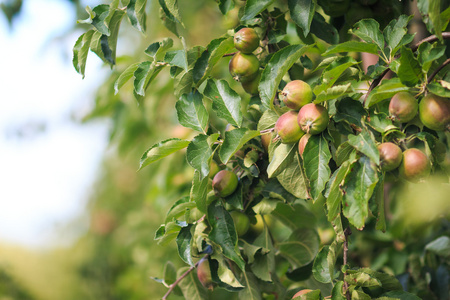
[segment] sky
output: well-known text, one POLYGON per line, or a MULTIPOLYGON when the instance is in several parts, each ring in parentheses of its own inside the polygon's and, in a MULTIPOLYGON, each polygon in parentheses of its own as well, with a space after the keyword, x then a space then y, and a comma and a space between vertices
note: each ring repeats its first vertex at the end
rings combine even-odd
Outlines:
MULTIPOLYGON (((72 220, 83 218, 88 197, 99 169, 102 156, 107 147, 108 131, 108 124, 100 122, 80 125, 70 117, 86 111, 93 102, 94 92, 107 70, 101 66, 101 61, 91 53, 88 59, 85 80, 76 72, 71 61, 73 45, 81 32, 72 33, 69 31, 76 19, 68 1, 54 0, 27 0, 11 31, 4 16, 0 14, 0 241, 36 247, 47 247, 59 243, 67 243, 77 236, 71 235, 61 237, 57 230, 72 220)), ((83 226, 87 226, 88 221, 86 217, 83 226)))

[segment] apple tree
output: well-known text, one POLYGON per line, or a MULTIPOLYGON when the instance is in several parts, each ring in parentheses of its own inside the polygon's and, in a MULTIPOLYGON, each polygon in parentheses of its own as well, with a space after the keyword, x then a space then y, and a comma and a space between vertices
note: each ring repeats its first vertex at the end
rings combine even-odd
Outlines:
MULTIPOLYGON (((448 45, 450 12, 449 1, 429 0, 406 1, 372 0, 226 0, 212 1, 218 12, 233 25, 204 45, 190 45, 190 25, 184 22, 182 6, 185 0, 159 0, 159 18, 171 35, 151 41, 140 60, 130 61, 114 79, 114 93, 135 97, 135 106, 142 107, 153 92, 156 78, 173 81, 174 110, 180 125, 197 133, 191 138, 168 137, 150 145, 140 158, 139 169, 152 168, 152 164, 180 150, 191 167, 192 185, 183 197, 175 199, 155 235, 155 241, 166 247, 175 248, 186 266, 177 270, 168 262, 163 274, 154 274, 169 289, 161 298, 209 299, 223 294, 238 299, 448 299, 449 287, 450 228, 449 181, 450 82, 448 45), (429 36, 417 39, 417 22, 423 26, 419 33, 429 36), (412 15, 415 7, 421 14, 412 15)), ((138 33, 150 32, 146 0, 116 0, 87 9, 88 18, 80 22, 91 25, 76 41, 73 51, 73 66, 84 78, 88 53, 92 51, 110 67, 121 63, 116 56, 121 22, 129 22, 138 33)), ((199 12, 198 17, 203 26, 209 26, 207 18, 199 12)))

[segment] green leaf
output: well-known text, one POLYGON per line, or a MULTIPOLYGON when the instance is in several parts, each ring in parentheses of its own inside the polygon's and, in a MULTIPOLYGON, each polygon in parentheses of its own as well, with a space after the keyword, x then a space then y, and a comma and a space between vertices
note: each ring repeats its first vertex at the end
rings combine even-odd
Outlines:
POLYGON ((282 171, 286 169, 287 165, 292 164, 294 161, 297 152, 298 144, 285 144, 281 143, 278 147, 276 147, 274 151, 271 159, 269 164, 267 168, 267 174, 269 178, 277 177, 282 171))
POLYGON ((210 169, 211 158, 213 154, 212 147, 213 144, 217 139, 219 135, 215 134, 211 138, 206 135, 200 134, 195 137, 191 142, 187 148, 186 158, 189 164, 194 168, 200 172, 200 180, 208 176, 210 169))
POLYGON ((313 275, 316 280, 323 283, 329 283, 333 280, 330 276, 330 272, 327 259, 329 251, 329 246, 324 246, 319 252, 315 258, 314 261, 312 272, 313 275))
POLYGON ((433 26, 434 31, 433 33, 438 37, 440 41, 443 41, 442 34, 442 27, 440 14, 441 0, 430 0, 429 2, 428 13, 430 20, 433 26))
POLYGON ((408 300, 420 300, 422 299, 413 294, 403 291, 390 291, 388 292, 381 295, 381 296, 386 297, 393 298, 391 299, 408 300))
POLYGON ((427 244, 425 247, 426 250, 434 253, 438 255, 446 258, 450 256, 450 238, 446 236, 442 236, 427 244))
MULTIPOLYGON (((328 43, 333 45, 338 43, 339 41, 339 34, 336 28, 331 24, 327 22, 326 21, 324 17, 319 13, 315 13, 312 21, 310 29, 310 33, 314 34, 317 37, 328 43)), ((305 64, 302 62, 303 66, 306 68, 305 64)))
POLYGON ((212 71, 214 66, 216 65, 223 56, 234 48, 234 43, 232 37, 223 37, 216 39, 212 40, 207 47, 203 52, 200 57, 195 63, 193 70, 194 81, 198 87, 206 78, 207 78, 212 71))
POLYGON ((356 41, 347 41, 330 47, 322 54, 325 56, 332 54, 340 53, 345 52, 364 52, 373 54, 378 55, 378 49, 376 45, 368 43, 356 41))
POLYGON ((312 45, 308 46, 298 45, 290 45, 276 52, 271 58, 263 71, 259 85, 259 88, 262 104, 268 108, 273 108, 273 101, 282 78, 295 62, 308 50, 312 47, 312 45))
POLYGON ((423 76, 422 69, 419 63, 415 57, 411 49, 403 46, 401 49, 401 55, 399 60, 400 64, 397 74, 401 82, 406 85, 411 87, 416 85, 423 76))
POLYGON ((293 268, 298 268, 306 265, 312 261, 316 256, 318 252, 319 248, 319 236, 315 230, 306 228, 295 230, 286 241, 278 243, 280 256, 281 255, 287 259, 293 268))
POLYGON ((428 71, 430 68, 433 62, 441 57, 445 54, 445 51, 446 47, 444 46, 440 46, 437 44, 423 43, 419 46, 418 51, 418 60, 422 66, 423 71, 428 71))
POLYGON ((127 15, 133 27, 134 27, 138 30, 143 33, 145 33, 146 29, 146 14, 145 10, 147 2, 147 0, 130 0, 127 6, 127 15))
POLYGON ((208 112, 203 104, 202 96, 197 90, 188 94, 183 94, 176 104, 176 107, 179 123, 185 127, 201 132, 206 133, 206 129, 208 125, 209 116, 208 112))
POLYGON ((175 77, 174 82, 174 93, 175 97, 180 98, 183 94, 187 94, 191 92, 193 84, 193 71, 191 68, 190 70, 181 72, 175 77))
POLYGON ((157 76, 164 66, 154 62, 146 61, 139 64, 134 73, 134 90, 136 94, 141 96, 145 96, 145 92, 148 87, 154 78, 157 76))
POLYGON ((401 15, 398 19, 394 19, 387 25, 383 31, 383 33, 387 46, 390 50, 390 57, 394 57, 399 47, 403 46, 403 42, 404 38, 407 33, 407 26, 409 22, 412 18, 412 16, 401 15))
POLYGON ((95 32, 92 37, 90 46, 91 50, 99 56, 105 63, 109 63, 111 65, 115 65, 116 51, 118 33, 121 21, 125 13, 123 10, 111 8, 106 20, 109 27, 108 34, 102 34, 102 32, 98 31, 95 32))
POLYGON ((125 69, 125 71, 121 73, 121 74, 115 82, 114 86, 115 94, 117 94, 119 90, 127 81, 133 77, 135 72, 138 68, 140 64, 141 63, 134 63, 125 69))
POLYGON ((219 80, 215 81, 211 79, 208 81, 204 91, 205 96, 209 98, 212 102, 212 109, 216 112, 217 116, 224 119, 232 125, 237 127, 241 127, 243 116, 242 118, 241 105, 241 97, 231 88, 226 80, 219 80))
POLYGON ((94 16, 91 23, 100 33, 104 35, 109 36, 111 32, 110 31, 108 24, 106 20, 110 12, 110 6, 106 4, 102 4, 97 6, 91 11, 94 13, 94 16))
POLYGON ((364 227, 366 218, 368 217, 368 202, 378 181, 378 178, 375 165, 370 160, 368 157, 362 156, 354 166, 348 177, 347 182, 344 188, 343 205, 343 212, 353 226, 360 230, 364 227))
POLYGON ((167 29, 178 37, 179 35, 177 28, 177 23, 170 19, 166 13, 165 13, 163 8, 161 7, 159 11, 159 17, 163 24, 167 29))
MULTIPOLYGON (((202 286, 197 277, 196 272, 189 272, 188 275, 181 280, 178 285, 181 289, 184 297, 186 299, 199 300, 203 300, 208 299, 208 293, 206 289, 202 286)), ((178 269, 177 276, 178 278, 182 276, 187 270, 188 272, 189 267, 183 267, 178 269)))
POLYGON ((381 84, 377 87, 373 89, 366 100, 365 107, 370 107, 386 99, 391 98, 397 93, 404 91, 409 91, 409 87, 405 86, 400 80, 399 78, 394 78, 387 80, 383 80, 381 84))
POLYGON ((168 139, 158 143, 154 145, 146 151, 144 153, 140 160, 140 165, 139 170, 148 165, 173 153, 186 147, 187 147, 190 142, 186 140, 182 140, 177 138, 171 138, 173 139, 168 139))
POLYGON ((186 227, 182 228, 181 229, 176 239, 178 251, 180 258, 185 262, 191 266, 194 266, 194 263, 192 259, 191 252, 191 241, 192 237, 191 230, 193 226, 194 225, 190 224, 186 227))
POLYGON ((303 205, 299 204, 290 205, 279 202, 272 214, 275 218, 293 231, 302 228, 309 228, 314 229, 316 225, 317 221, 315 215, 303 205))
POLYGON ((248 21, 252 19, 264 10, 274 2, 274 0, 247 0, 245 5, 244 12, 243 16, 241 18, 241 22, 248 21))
POLYGON ((350 284, 355 285, 362 287, 381 287, 381 282, 377 279, 372 277, 368 274, 359 270, 357 272, 353 273, 348 272, 344 280, 350 284))
MULTIPOLYGON (((164 280, 164 284, 168 286, 175 282, 177 278, 177 270, 172 262, 169 261, 165 264, 163 276, 164 280)), ((181 296, 182 294, 181 290, 179 286, 176 286, 174 290, 174 294, 181 296)))
POLYGON ((182 21, 181 22, 181 17, 179 13, 178 2, 178 0, 159 0, 160 5, 167 17, 168 18, 172 21, 176 23, 181 24, 184 28, 184 25, 182 21))
POLYGON ((239 299, 254 300, 262 300, 261 296, 261 292, 258 284, 257 279, 252 273, 248 272, 243 272, 242 276, 244 276, 242 280, 244 284, 246 287, 245 289, 239 292, 239 299))
POLYGON ((316 5, 315 1, 311 0, 288 0, 288 5, 290 12, 291 17, 294 22, 303 30, 305 36, 308 35, 315 11, 315 7, 316 5))
POLYGON ((450 89, 447 88, 441 85, 443 81, 438 81, 441 83, 435 82, 433 82, 427 85, 427 89, 433 94, 446 98, 450 98, 450 89))
POLYGON ((373 19, 364 19, 353 25, 353 29, 349 31, 360 38, 364 41, 370 44, 375 44, 378 48, 378 50, 382 52, 385 46, 384 43, 384 38, 382 33, 380 30, 380 24, 373 19))
POLYGON ((226 15, 230 10, 234 8, 234 1, 232 0, 219 0, 219 3, 218 3, 220 11, 222 12, 222 14, 226 15))
POLYGON ((351 153, 355 151, 353 147, 350 145, 349 145, 348 141, 346 141, 339 145, 339 146, 336 151, 335 158, 335 159, 337 165, 341 165, 347 160, 348 160, 351 154, 351 153))
POLYGON ((331 171, 328 165, 331 158, 331 154, 329 148, 327 140, 321 135, 316 135, 310 137, 307 144, 306 144, 303 156, 304 166, 306 175, 310 183, 310 190, 311 196, 315 201, 320 197, 321 193, 324 189, 329 178, 331 174, 331 171))
POLYGON ((208 202, 208 189, 211 189, 211 185, 209 183, 208 177, 205 177, 201 179, 201 175, 199 171, 195 170, 194 175, 193 181, 190 193, 190 197, 191 201, 195 201, 197 207, 202 213, 206 213, 207 212, 208 202))
POLYGON ((302 199, 310 199, 311 197, 309 193, 308 183, 308 179, 307 179, 302 166, 299 160, 298 154, 292 164, 287 165, 285 169, 277 176, 277 178, 281 185, 290 193, 296 197, 302 199))
POLYGON ((261 117, 258 122, 257 130, 259 131, 266 130, 272 128, 274 128, 275 124, 279 117, 279 116, 275 111, 271 110, 266 110, 261 117))
POLYGON ((239 268, 243 271, 245 270, 245 263, 240 254, 237 245, 237 235, 233 220, 230 214, 226 210, 219 202, 211 204, 208 208, 208 221, 212 229, 209 234, 209 238, 215 243, 221 246, 224 256, 225 256, 235 262, 239 268))
POLYGON ((78 73, 82 75, 82 78, 86 77, 85 76, 85 70, 86 62, 91 42, 92 37, 94 33, 94 30, 89 30, 81 35, 76 42, 73 48, 73 65, 78 73))
MULTIPOLYGON (((280 200, 286 202, 293 202, 297 199, 290 193, 281 185, 277 179, 270 179, 264 187, 262 191, 262 195, 266 198, 271 198, 272 200, 273 204, 267 204, 268 208, 270 211, 266 213, 262 211, 257 212, 257 213, 262 214, 269 214, 276 206, 278 202, 277 200, 280 200), (274 206, 272 210, 272 205, 276 205, 274 206)), ((256 207, 256 206, 252 207, 255 211, 256 207)), ((270 199, 265 199, 268 200, 270 199)))
POLYGON ((369 275, 373 278, 377 279, 381 284, 382 288, 386 290, 403 290, 403 287, 395 276, 386 273, 380 272, 378 272, 368 268, 362 268, 358 270, 348 270, 348 273, 357 274, 362 272, 369 275))
POLYGON ((314 103, 318 103, 325 102, 325 101, 337 99, 352 92, 353 92, 353 88, 351 87, 351 83, 348 83, 344 85, 337 85, 327 89, 326 90, 319 93, 314 101, 314 103))
POLYGON ((371 132, 366 128, 364 128, 359 135, 348 135, 348 143, 360 152, 367 156, 374 162, 375 162, 378 166, 380 162, 379 157, 380 155, 376 144, 375 143, 375 138, 371 132))
POLYGON ((238 280, 235 275, 231 270, 227 260, 220 251, 215 251, 211 256, 210 262, 212 279, 213 281, 218 283, 219 287, 221 287, 229 291, 234 292, 242 290, 244 287, 238 280))
POLYGON ((346 161, 337 169, 328 183, 330 187, 329 194, 326 200, 327 207, 328 213, 327 217, 330 222, 334 220, 340 214, 342 198, 343 198, 343 191, 341 188, 347 175, 349 174, 352 164, 348 161, 346 161))
POLYGON ((334 286, 332 290, 331 297, 331 299, 336 300, 345 300, 347 299, 345 295, 342 293, 343 289, 344 283, 343 281, 338 281, 334 286))
POLYGON ((164 222, 167 223, 174 220, 180 218, 180 217, 185 215, 186 211, 187 210, 196 207, 195 203, 189 201, 189 197, 184 197, 177 201, 176 201, 174 205, 168 211, 164 222))
POLYGON ((152 57, 155 61, 159 61, 162 60, 167 50, 171 48, 173 45, 173 40, 170 38, 166 38, 162 40, 164 41, 152 43, 153 44, 149 45, 145 51, 146 54, 152 57))
POLYGON ((386 225, 385 208, 384 187, 384 175, 381 175, 374 192, 374 196, 377 206, 378 211, 376 217, 376 229, 381 231, 384 232, 386 231, 386 225))
POLYGON ((250 140, 260 135, 259 131, 250 130, 243 128, 239 128, 229 131, 225 131, 225 138, 220 148, 219 152, 219 156, 221 160, 224 164, 228 163, 229 159, 250 140))
POLYGON ((167 51, 165 54, 164 61, 168 63, 172 66, 176 66, 181 68, 187 71, 188 69, 187 61, 186 56, 186 52, 183 50, 176 50, 172 51, 167 51))

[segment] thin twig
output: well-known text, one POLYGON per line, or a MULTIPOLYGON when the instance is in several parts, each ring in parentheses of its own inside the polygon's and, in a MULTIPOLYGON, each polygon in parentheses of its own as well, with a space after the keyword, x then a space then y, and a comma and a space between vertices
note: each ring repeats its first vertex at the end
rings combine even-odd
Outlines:
MULTIPOLYGON (((348 263, 348 236, 352 234, 350 227, 347 227, 344 231, 345 239, 343 247, 343 263, 345 267, 348 263)), ((348 290, 348 284, 345 280, 346 272, 344 274, 344 293, 347 299, 347 300, 351 300, 351 298, 350 294, 348 290)))
POLYGON ((191 267, 184 273, 173 283, 169 286, 169 290, 167 292, 162 298, 162 300, 168 299, 167 298, 179 283, 182 279, 183 279, 199 265, 203 260, 207 259, 209 255, 207 254, 201 259, 193 266, 191 267))
POLYGON ((268 128, 270 129, 261 130, 260 133, 261 135, 273 132, 275 129, 276 128, 268 128))
POLYGON ((448 59, 433 72, 428 79, 427 84, 430 84, 433 79, 437 74, 438 73, 447 65, 450 64, 450 58, 448 59))
POLYGON ((235 52, 231 53, 228 53, 223 55, 222 57, 234 56, 234 55, 238 53, 239 52, 235 52))

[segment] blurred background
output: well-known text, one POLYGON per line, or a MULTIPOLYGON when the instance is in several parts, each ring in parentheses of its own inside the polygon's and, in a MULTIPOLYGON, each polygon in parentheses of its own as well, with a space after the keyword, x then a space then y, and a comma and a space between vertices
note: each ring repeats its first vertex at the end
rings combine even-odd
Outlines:
MULTIPOLYGON (((152 239, 172 204, 189 193, 193 170, 187 164, 182 151, 137 172, 141 155, 148 147, 168 137, 191 138, 193 133, 177 124, 172 82, 166 69, 151 83, 150 92, 142 105, 138 106, 129 83, 115 96, 113 85, 118 76, 133 62, 146 60, 143 50, 151 43, 170 36, 179 47, 179 40, 162 25, 158 17, 159 7, 157 1, 147 1, 148 31, 145 37, 124 20, 119 33, 117 66, 112 70, 93 54, 89 54, 84 81, 72 66, 72 46, 87 27, 75 21, 87 18, 86 5, 93 7, 100 4, 101 0, 0 0, 0 186, 0 300, 143 299, 159 299, 166 289, 151 277, 162 277, 166 261, 172 261, 176 268, 186 265, 178 258, 175 245, 157 245, 152 239)), ((408 194, 393 203, 389 216, 393 230, 384 235, 368 226, 367 231, 374 234, 359 235, 355 232, 352 252, 361 266, 373 265, 374 269, 388 271, 397 275, 406 271, 411 251, 404 246, 418 239, 422 245, 449 229, 449 224, 441 212, 450 211, 446 191, 440 191, 426 206, 433 211, 417 221, 416 215, 424 216, 417 193, 408 194), (411 208, 418 207, 417 211, 404 212, 402 200, 411 208)), ((203 45, 237 25, 237 8, 224 18, 220 13, 214 0, 179 1, 188 32, 182 32, 189 47, 203 45)), ((324 242, 330 242, 333 232, 327 222, 319 231, 324 242)), ((225 60, 216 70, 223 77, 228 73, 225 60)), ((323 203, 318 202, 313 210, 323 219, 323 203)), ((418 246, 417 253, 424 249, 418 246)))

